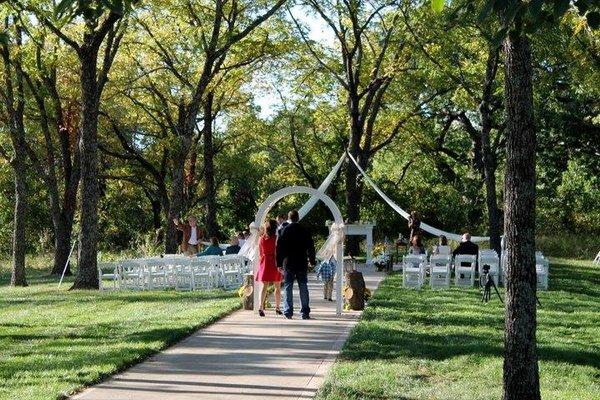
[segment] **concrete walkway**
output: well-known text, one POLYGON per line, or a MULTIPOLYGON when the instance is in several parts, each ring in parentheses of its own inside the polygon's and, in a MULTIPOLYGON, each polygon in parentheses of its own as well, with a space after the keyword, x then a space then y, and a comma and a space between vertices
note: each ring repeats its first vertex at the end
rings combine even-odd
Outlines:
MULTIPOLYGON (((335 303, 322 300, 322 283, 317 282, 314 276, 309 276, 309 285, 311 300, 311 320, 300 320, 297 293, 294 303, 296 313, 293 320, 287 320, 268 309, 266 317, 261 318, 250 311, 239 311, 208 327, 200 330, 189 338, 112 378, 77 395, 73 399, 97 400, 154 399, 182 400, 187 399, 296 399, 313 398, 360 314, 356 312, 344 312, 341 317, 335 317, 335 303)), ((368 288, 375 289, 384 276, 372 269, 361 268, 368 288)))
MULTIPOLYGON (((266 317, 262 318, 250 311, 238 311, 216 323, 200 330, 185 340, 114 377, 105 382, 92 387, 73 397, 73 399, 97 400, 154 399, 182 400, 187 399, 301 399, 312 398, 321 385, 326 374, 359 317, 360 312, 344 312, 341 317, 335 317, 335 302, 323 301, 323 287, 314 276, 309 276, 309 286, 311 302, 311 320, 300 320, 298 293, 293 301, 296 313, 293 320, 288 320, 268 309, 266 317)), ((370 268, 360 268, 364 275, 367 287, 374 290, 384 276, 370 268)))

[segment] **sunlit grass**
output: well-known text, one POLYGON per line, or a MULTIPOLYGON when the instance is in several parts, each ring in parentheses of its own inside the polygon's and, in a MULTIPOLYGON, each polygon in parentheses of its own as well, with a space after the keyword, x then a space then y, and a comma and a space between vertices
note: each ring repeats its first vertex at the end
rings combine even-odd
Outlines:
MULTIPOLYGON (((479 290, 454 289, 447 291, 416 290, 403 289, 401 275, 388 276, 373 298, 318 395, 320 399, 441 399, 448 400, 501 399, 504 306, 494 297, 489 304, 481 304, 479 290)), ((542 395, 544 399, 600 400, 600 269, 588 262, 554 258, 551 266, 550 291, 538 293, 542 305, 538 313, 538 339, 542 395)))
POLYGON ((26 288, 12 288, 7 286, 9 275, 6 269, 0 271, 0 351, 0 399, 53 399, 62 397, 81 387, 98 381, 141 360, 192 333, 197 329, 214 321, 239 307, 239 301, 233 293, 219 290, 191 292, 160 291, 144 292, 125 292, 69 291, 70 281, 57 290, 57 278, 48 277, 45 270, 32 268, 28 271, 30 286, 26 288))

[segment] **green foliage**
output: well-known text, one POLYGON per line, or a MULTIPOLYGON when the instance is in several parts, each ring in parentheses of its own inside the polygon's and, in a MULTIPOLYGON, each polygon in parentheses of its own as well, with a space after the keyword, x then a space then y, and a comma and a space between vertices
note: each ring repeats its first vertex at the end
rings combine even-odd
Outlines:
POLYGON ((431 6, 434 11, 439 13, 440 12, 444 9, 445 0, 432 0, 431 2, 431 6))
POLYGON ((133 4, 139 2, 139 0, 96 0, 92 1, 86 0, 61 0, 56 6, 54 12, 59 17, 65 17, 71 19, 81 15, 87 20, 96 20, 102 16, 107 10, 118 14, 122 14, 129 10, 133 4))
POLYGON ((56 290, 57 282, 42 276, 40 271, 30 277, 31 287, 17 289, 5 286, 10 275, 6 269, 0 268, 0 345, 2 352, 0 363, 0 398, 41 400, 63 398, 84 386, 98 382, 118 371, 122 370, 175 343, 202 327, 239 308, 239 301, 233 293, 218 290, 194 292, 157 291, 149 292, 105 292, 89 291, 67 292, 68 284, 60 290, 56 290))
POLYGON ((600 220, 600 177, 590 174, 585 168, 573 161, 569 161, 567 169, 562 176, 562 181, 557 190, 557 196, 556 201, 560 205, 558 211, 562 218, 567 228, 572 224, 575 231, 582 231, 588 233, 597 232, 600 220))
MULTIPOLYGON (((371 156, 367 172, 402 208, 420 210, 426 223, 454 232, 465 230, 484 235, 488 229, 482 174, 476 167, 475 140, 458 118, 463 113, 477 130, 481 125, 479 108, 487 58, 494 34, 501 28, 499 20, 477 21, 474 2, 457 0, 450 2, 410 3, 382 9, 382 22, 368 27, 365 37, 373 48, 364 54, 361 79, 367 83, 385 24, 395 23, 392 35, 393 50, 384 57, 382 75, 393 77, 374 125, 373 141, 380 143, 397 121, 407 120, 387 147, 371 156), (432 13, 431 8, 444 3, 448 12, 432 13)), ((347 147, 348 122, 346 93, 328 68, 341 74, 343 66, 335 46, 330 46, 329 38, 312 43, 327 67, 318 65, 289 18, 277 13, 243 41, 233 46, 209 90, 214 90, 216 101, 214 135, 217 216, 223 238, 249 225, 259 204, 274 191, 288 185, 318 186, 347 147), (274 109, 267 113, 259 107, 267 94, 274 109)), ((154 176, 124 149, 111 124, 115 122, 135 151, 164 176, 164 187, 171 197, 173 157, 183 142, 174 135, 180 116, 180 105, 188 103, 205 58, 203 37, 209 38, 214 9, 194 2, 196 21, 183 0, 159 0, 135 9, 135 19, 128 20, 101 103, 99 177, 100 181, 99 232, 101 250, 124 249, 158 253, 151 203, 161 192, 154 176), (169 54, 165 59, 160 46, 169 54)), ((543 235, 565 229, 596 234, 598 223, 593 183, 600 170, 598 139, 600 121, 598 105, 600 70, 597 59, 600 37, 578 13, 568 11, 557 23, 540 26, 540 35, 533 35, 535 110, 538 133, 538 232, 543 235), (585 190, 575 190, 582 181, 579 175, 591 177, 585 190), (577 165, 576 172, 565 174, 571 162, 577 165)), ((22 18, 27 27, 22 52, 25 70, 35 81, 56 68, 59 94, 65 109, 77 111, 80 101, 74 52, 23 10, 22 18), (38 56, 35 43, 43 43, 44 49, 38 56)), ((43 250, 53 240, 46 184, 29 168, 30 202, 27 232, 31 253, 43 250)), ((389 208, 367 185, 363 188, 362 218, 376 221, 375 235, 381 239, 408 233, 407 222, 389 208)), ((198 136, 186 161, 185 213, 205 214, 203 166, 204 141, 198 136), (195 176, 191 180, 192 158, 195 162, 195 176)), ((490 135, 498 165, 497 190, 501 207, 504 142, 503 67, 501 62, 492 87, 493 128, 490 135)), ((9 252, 12 234, 13 178, 9 165, 0 165, 0 252, 9 252)), ((26 123, 28 142, 44 161, 45 149, 39 114, 28 89, 26 123)), ((119 1, 58 1, 61 20, 84 7, 114 11, 119 1)), ((307 217, 306 222, 318 235, 326 235, 325 220, 332 219, 327 209, 319 205, 307 217)), ((328 192, 342 210, 346 210, 342 172, 328 192)), ((86 29, 82 17, 61 25, 63 32, 74 39, 86 29)), ((269 2, 247 2, 239 23, 244 25, 269 2)), ((305 198, 293 197, 276 204, 273 214, 301 206, 305 198)), ((10 148, 4 117, 0 111, 0 145, 10 148)), ((593 17, 594 3, 577 1, 576 6, 593 17)), ((290 9, 319 21, 319 16, 304 6, 290 9)), ((49 0, 29 3, 52 14, 49 0)), ((158 217, 163 228, 168 222, 162 203, 158 217)), ((4 2, 2 12, 16 12, 8 2, 4 2)), ((308 31, 309 21, 302 19, 298 22, 308 31)), ((47 97, 46 107, 53 111, 55 106, 47 97)), ((546 11, 550 2, 536 2, 546 11)))
MULTIPOLYGON (((402 288, 402 275, 392 275, 380 284, 358 324, 354 329, 324 385, 317 395, 318 399, 402 398, 447 400, 452 399, 500 399, 502 388, 504 306, 495 298, 487 304, 481 304, 478 290, 452 289, 447 291, 415 290, 402 288)), ((538 293, 542 306, 538 308, 537 333, 542 397, 554 399, 599 399, 600 383, 598 377, 600 344, 596 310, 600 306, 599 271, 589 263, 563 259, 552 259, 551 265, 550 291, 538 293)))
POLYGON ((559 20, 571 9, 585 19, 590 28, 595 29, 599 27, 600 17, 600 5, 592 0, 578 0, 572 5, 570 0, 532 0, 527 2, 516 0, 485 0, 484 4, 479 15, 479 20, 484 20, 490 16, 492 11, 498 14, 503 20, 504 27, 510 29, 521 32, 532 33, 544 27, 550 26, 559 20))

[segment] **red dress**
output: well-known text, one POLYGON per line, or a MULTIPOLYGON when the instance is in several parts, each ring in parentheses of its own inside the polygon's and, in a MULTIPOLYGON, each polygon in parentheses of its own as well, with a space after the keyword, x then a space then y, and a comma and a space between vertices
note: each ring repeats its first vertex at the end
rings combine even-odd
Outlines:
POLYGON ((260 282, 279 282, 283 279, 282 275, 278 270, 276 264, 276 237, 274 236, 267 238, 261 236, 259 240, 259 265, 256 280, 260 282))

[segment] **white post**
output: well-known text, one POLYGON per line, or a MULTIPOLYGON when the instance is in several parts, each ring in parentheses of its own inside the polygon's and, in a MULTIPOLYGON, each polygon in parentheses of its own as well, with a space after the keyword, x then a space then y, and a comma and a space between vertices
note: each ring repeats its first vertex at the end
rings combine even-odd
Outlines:
POLYGON ((344 261, 343 256, 344 252, 343 247, 343 243, 338 243, 336 247, 336 315, 341 317, 343 306, 343 287, 344 261))
POLYGON ((370 266, 372 263, 373 242, 372 227, 372 226, 371 226, 367 228, 366 235, 366 264, 370 266))

